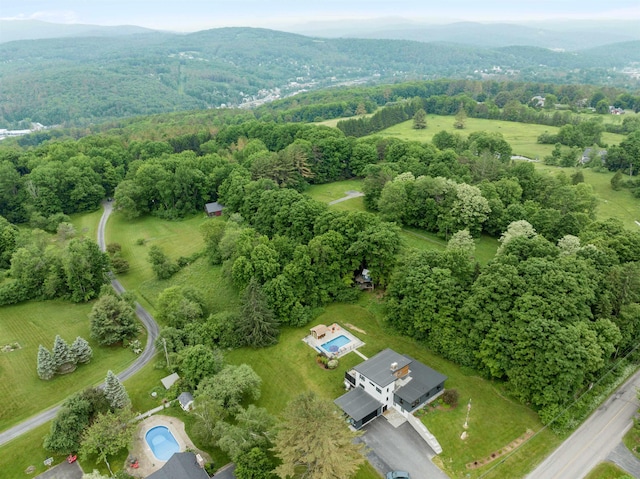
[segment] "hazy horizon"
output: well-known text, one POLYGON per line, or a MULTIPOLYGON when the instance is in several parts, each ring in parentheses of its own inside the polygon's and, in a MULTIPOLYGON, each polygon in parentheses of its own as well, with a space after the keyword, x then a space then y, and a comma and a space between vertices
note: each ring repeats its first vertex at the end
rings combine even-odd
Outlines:
POLYGON ((365 19, 390 18, 406 21, 444 23, 460 21, 499 22, 507 21, 518 22, 548 20, 640 20, 640 6, 636 0, 613 0, 605 3, 600 0, 531 1, 527 0, 517 2, 500 0, 481 2, 470 0, 452 0, 443 5, 428 5, 425 1, 403 0, 393 2, 377 0, 325 0, 322 4, 288 0, 269 1, 249 0, 238 0, 234 2, 210 0, 189 0, 167 4, 153 0, 118 0, 98 1, 76 0, 25 0, 0 6, 0 20, 40 20, 55 23, 109 25, 133 25, 160 30, 191 31, 228 26, 245 26, 278 28, 316 22, 365 19))

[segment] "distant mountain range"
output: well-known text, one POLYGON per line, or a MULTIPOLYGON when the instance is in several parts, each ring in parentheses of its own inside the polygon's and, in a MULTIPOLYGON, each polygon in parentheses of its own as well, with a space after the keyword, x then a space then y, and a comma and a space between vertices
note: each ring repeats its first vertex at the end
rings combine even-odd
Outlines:
POLYGON ((77 37, 97 36, 102 37, 110 37, 153 32, 153 30, 136 26, 104 26, 85 24, 59 24, 35 20, 0 20, 0 43, 21 40, 34 40, 54 38, 77 37))
POLYGON ((222 28, 187 34, 151 31, 132 27, 110 27, 100 31, 86 30, 85 37, 75 29, 70 37, 14 41, 0 44, 0 128, 28 119, 45 124, 86 124, 109 119, 179 110, 228 106, 255 106, 268 101, 308 90, 332 86, 442 78, 485 79, 567 83, 586 83, 621 86, 640 85, 631 76, 620 73, 622 69, 640 61, 640 40, 569 52, 560 52, 534 46, 484 47, 460 43, 310 37, 271 30, 250 28, 222 28))
POLYGON ((640 22, 636 20, 611 20, 593 21, 589 20, 536 22, 523 24, 507 23, 458 22, 442 24, 433 24, 396 18, 365 20, 344 20, 329 22, 312 22, 283 29, 293 33, 330 38, 356 38, 410 40, 424 42, 443 42, 460 43, 483 47, 528 46, 564 50, 579 50, 609 44, 636 40, 640 40, 640 22))

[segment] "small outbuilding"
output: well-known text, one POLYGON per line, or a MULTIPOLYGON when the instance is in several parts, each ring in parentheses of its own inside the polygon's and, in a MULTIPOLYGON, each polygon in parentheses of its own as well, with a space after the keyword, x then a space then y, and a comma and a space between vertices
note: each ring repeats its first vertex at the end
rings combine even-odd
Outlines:
POLYGON ((161 378, 161 382, 165 388, 166 389, 168 390, 178 379, 180 379, 179 375, 176 373, 172 373, 172 374, 162 379, 161 378))
POLYGON ((329 331, 329 328, 325 325, 323 323, 312 328, 310 328, 310 333, 313 338, 317 340, 320 339, 324 338, 329 331))
POLYGON ((182 409, 187 412, 191 410, 193 407, 194 402, 194 398, 192 394, 189 392, 183 392, 177 398, 179 402, 182 409))
POLYGON ((205 211, 209 217, 220 216, 221 216, 224 206, 220 204, 217 202, 213 202, 211 203, 207 203, 205 206, 205 211))

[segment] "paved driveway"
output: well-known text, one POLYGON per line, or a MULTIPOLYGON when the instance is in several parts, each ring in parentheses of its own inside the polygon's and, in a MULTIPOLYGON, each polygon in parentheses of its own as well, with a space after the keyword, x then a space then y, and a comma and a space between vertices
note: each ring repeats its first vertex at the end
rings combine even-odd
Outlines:
POLYGON ((431 462, 431 458, 435 456, 434 452, 410 425, 406 422, 396 429, 383 417, 381 416, 364 427, 365 434, 361 437, 370 450, 369 459, 373 466, 383 475, 392 470, 401 470, 409 472, 412 479, 448 479, 447 475, 431 462))

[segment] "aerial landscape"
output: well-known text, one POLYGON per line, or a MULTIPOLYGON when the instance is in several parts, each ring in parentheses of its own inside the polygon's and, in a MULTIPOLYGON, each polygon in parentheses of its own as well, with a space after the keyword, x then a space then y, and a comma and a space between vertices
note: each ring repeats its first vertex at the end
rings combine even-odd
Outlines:
POLYGON ((640 478, 640 8, 636 1, 453 1, 437 5, 419 1, 331 0, 316 4, 286 0, 188 1, 167 4, 145 0, 27 0, 0 5, 0 417, 0 477, 52 479, 232 479, 622 479, 640 478))

